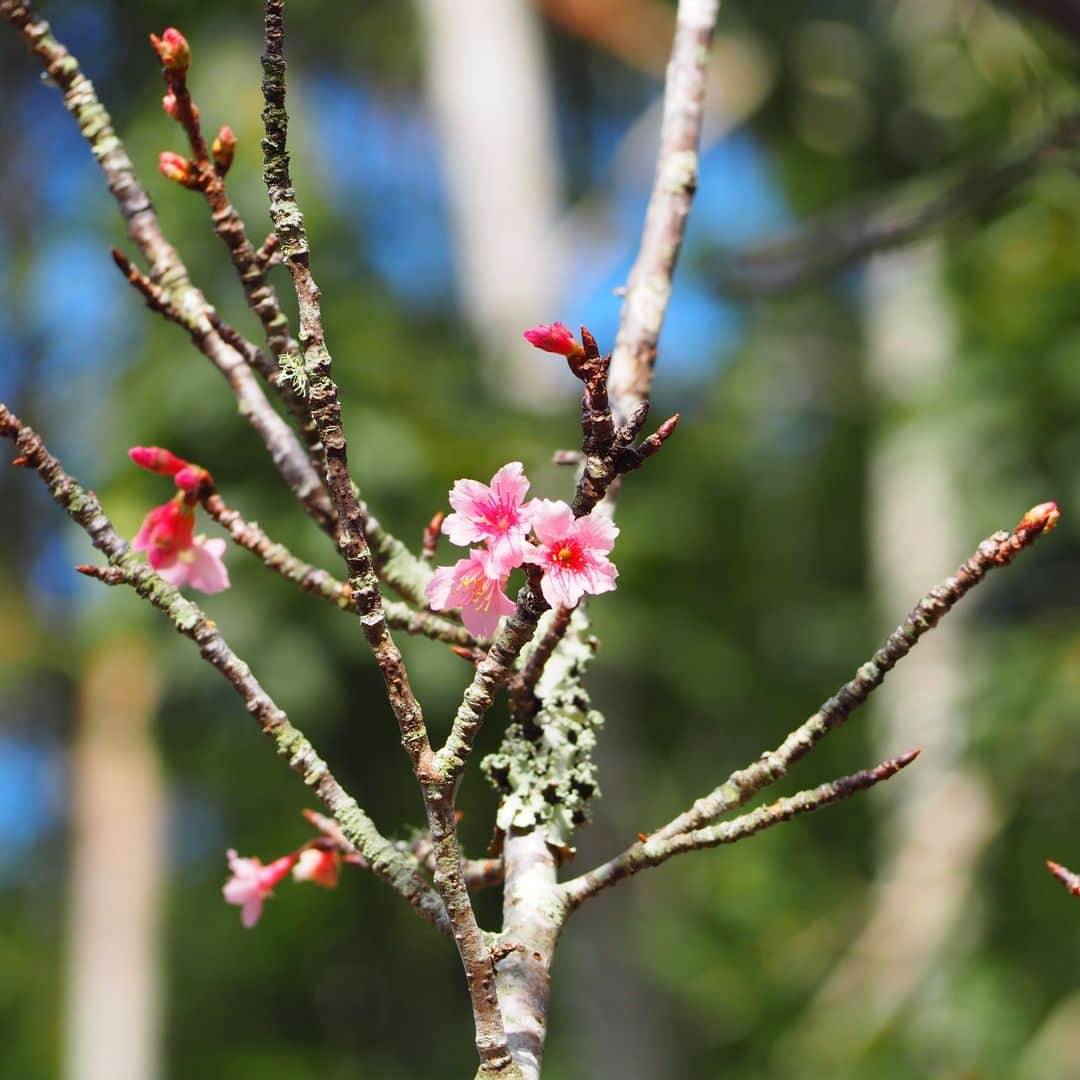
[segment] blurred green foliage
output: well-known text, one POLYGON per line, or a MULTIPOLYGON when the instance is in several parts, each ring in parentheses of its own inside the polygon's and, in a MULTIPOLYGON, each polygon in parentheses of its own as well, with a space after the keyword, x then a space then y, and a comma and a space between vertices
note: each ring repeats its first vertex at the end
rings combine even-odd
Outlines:
MULTIPOLYGON (((1080 910, 1041 870, 1046 856, 1080 864, 1080 561, 1073 506, 1080 505, 1080 179, 1058 168, 944 232, 948 298, 959 335, 949 383, 916 407, 954 433, 967 544, 939 569, 944 577, 980 538, 1046 497, 1064 505, 1059 533, 978 590, 968 627, 970 758, 986 771, 1006 820, 978 868, 969 919, 920 995, 856 1061, 791 1060, 784 1039, 864 918, 880 852, 879 801, 863 798, 735 847, 679 860, 597 901, 569 923, 555 971, 547 1076, 602 1076, 615 1046, 633 1076, 1035 1077, 1029 1051, 1043 1025, 1078 993, 1080 910)), ((371 878, 349 874, 335 893, 282 887, 254 933, 220 899, 227 845, 267 858, 303 841, 306 794, 264 744, 229 690, 162 621, 127 594, 58 581, 54 567, 85 560, 88 549, 23 474, 0 472, 0 527, 0 734, 35 746, 55 764, 51 809, 19 808, 44 824, 0 869, 0 1075, 32 1080, 60 1070, 68 829, 64 776, 82 658, 104 629, 128 628, 153 640, 166 689, 154 730, 169 783, 163 1059, 168 1077, 448 1078, 469 1075, 473 1059, 467 1003, 456 953, 371 878)), ((867 572, 867 453, 896 417, 866 387, 861 283, 854 274, 791 299, 745 303, 738 339, 702 344, 702 371, 668 379, 661 354, 655 416, 683 410, 678 437, 623 489, 618 593, 592 606, 602 648, 590 688, 608 720, 598 758, 605 798, 580 842, 579 867, 608 856, 783 736, 866 657, 903 612, 875 610, 867 572)), ((505 403, 455 309, 410 307, 370 268, 330 190, 335 132, 319 129, 307 105, 315 74, 361 83, 378 99, 421 94, 423 57, 410 6, 385 1, 357 6, 312 2, 290 13, 296 180, 306 212, 357 475, 390 529, 413 541, 457 476, 486 477, 507 459, 525 461, 537 493, 558 498, 568 487, 549 454, 575 441, 575 406, 540 418, 505 403)), ((43 203, 35 193, 80 152, 58 101, 30 101, 39 73, 7 30, 0 34, 0 185, 11 197, 0 210, 8 356, 20 373, 15 403, 131 536, 146 508, 167 495, 158 479, 126 467, 128 445, 161 443, 210 467, 229 501, 299 553, 333 568, 333 552, 295 509, 220 380, 182 336, 117 287, 96 356, 50 365, 46 335, 27 312, 51 306, 58 323, 77 281, 40 279, 44 245, 75 230, 100 246, 93 274, 112 275, 107 246, 125 238, 96 176, 43 203), (27 126, 49 108, 56 123, 27 126)), ((838 0, 765 5, 729 0, 720 28, 755 36, 777 59, 778 82, 750 127, 796 216, 833 206, 916 173, 1038 135, 1075 96, 1075 47, 1003 6, 838 0)), ((115 2, 44 4, 60 34, 102 45, 82 56, 193 275, 230 321, 254 331, 200 202, 152 172, 158 150, 176 147, 145 34, 179 21, 196 50, 195 91, 205 117, 231 122, 241 139, 231 187, 254 235, 265 227, 258 150, 260 4, 115 2)), ((375 671, 352 620, 310 601, 237 551, 229 557, 234 589, 205 603, 231 642, 385 830, 420 820, 418 802, 375 671)), ((468 671, 445 648, 420 640, 403 646, 435 736, 443 735, 468 671)), ((571 82, 580 108, 600 110, 611 64, 548 26, 553 83, 571 82)), ((868 764, 873 706, 799 768, 789 791, 868 764)), ((473 855, 486 849, 495 798, 474 772, 462 790, 465 844, 473 855)), ((588 145, 560 147, 576 186, 587 186, 588 145)), ((477 756, 497 746, 502 708, 493 712, 477 756)), ((483 923, 498 921, 497 896, 478 900, 483 923)), ((656 88, 628 69, 619 75, 645 96, 656 88)))

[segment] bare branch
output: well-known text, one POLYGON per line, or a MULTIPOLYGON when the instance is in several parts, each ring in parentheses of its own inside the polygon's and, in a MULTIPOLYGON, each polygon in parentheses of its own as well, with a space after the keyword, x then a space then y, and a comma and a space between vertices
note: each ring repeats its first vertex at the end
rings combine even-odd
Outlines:
MULTIPOLYGON (((335 578, 328 572, 305 562, 294 555, 284 545, 272 541, 256 523, 246 521, 238 511, 226 505, 211 483, 205 484, 198 489, 199 500, 210 516, 227 530, 236 544, 261 559, 265 566, 312 594, 343 610, 359 613, 350 585, 335 578)), ((415 611, 403 603, 387 601, 383 605, 388 625, 395 629, 464 647, 474 647, 475 639, 463 627, 427 611, 415 611)))
POLYGON ((617 420, 625 421, 650 394, 659 336, 670 297, 673 277, 698 176, 698 152, 703 113, 709 46, 718 12, 719 0, 679 0, 675 36, 667 72, 659 155, 639 251, 628 281, 612 363, 610 388, 617 420))
MULTIPOLYGON (((789 237, 719 258, 716 272, 720 287, 740 294, 773 295, 795 290, 814 284, 874 252, 907 244, 954 218, 975 211, 1001 198, 1077 145, 1080 135, 1080 115, 1064 119, 1035 145, 992 166, 984 163, 928 198, 913 199, 912 194, 895 195, 854 210, 846 209, 829 216, 789 237)), ((925 181, 918 183, 920 192, 925 181)))
POLYGON ((694 831, 663 837, 656 835, 642 838, 620 857, 563 885, 571 910, 603 890, 644 869, 659 865, 675 855, 736 842, 803 814, 811 812, 861 792, 894 775, 915 760, 920 751, 914 749, 896 759, 886 761, 871 769, 858 772, 778 800, 729 821, 694 831))
POLYGON ((449 930, 442 902, 424 880, 414 860, 397 851, 348 793, 342 788, 306 737, 293 725, 252 674, 247 664, 234 654, 212 620, 134 555, 109 521, 96 497, 77 483, 48 451, 40 437, 0 402, 0 435, 12 441, 46 484, 55 502, 86 532, 93 544, 107 558, 110 569, 95 575, 113 584, 119 574, 137 593, 164 613, 179 632, 196 643, 201 654, 232 686, 263 733, 273 741, 277 751, 324 803, 347 838, 364 856, 375 873, 404 897, 425 919, 444 932, 449 930))
MULTIPOLYGON (((1009 564, 1018 553, 1055 527, 1060 515, 1055 503, 1043 503, 1026 513, 1012 533, 1000 531, 983 541, 970 558, 956 572, 922 598, 909 615, 868 662, 861 666, 854 677, 777 747, 743 769, 737 770, 722 784, 648 838, 653 850, 660 850, 664 842, 686 834, 694 834, 720 816, 747 803, 757 792, 783 778, 790 768, 831 731, 843 724, 883 681, 887 673, 993 568, 1009 564)), ((573 888, 588 895, 642 868, 641 841, 577 881, 600 882, 595 887, 576 884, 573 888)))

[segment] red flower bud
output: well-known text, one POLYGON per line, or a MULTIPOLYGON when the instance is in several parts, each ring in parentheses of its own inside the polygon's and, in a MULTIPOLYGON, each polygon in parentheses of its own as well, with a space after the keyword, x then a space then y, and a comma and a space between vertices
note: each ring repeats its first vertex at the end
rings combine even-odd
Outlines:
POLYGON ((559 322, 548 324, 541 324, 525 331, 523 335, 527 341, 535 347, 541 350, 569 357, 581 355, 584 351, 583 347, 575 338, 567 326, 559 322))
POLYGON ((165 177, 186 187, 196 189, 200 186, 200 179, 194 163, 181 155, 173 152, 162 152, 159 156, 158 168, 165 177))
POLYGON ((175 28, 170 27, 163 31, 160 37, 154 34, 150 34, 150 41, 164 69, 182 74, 187 72, 191 60, 190 48, 183 34, 175 28))
POLYGON ((224 174, 232 164, 238 139, 230 126, 225 125, 220 128, 212 144, 211 153, 220 173, 224 174))
POLYGON ((174 454, 165 448, 136 446, 128 450, 130 460, 138 466, 160 475, 175 476, 181 470, 189 467, 189 463, 174 454))

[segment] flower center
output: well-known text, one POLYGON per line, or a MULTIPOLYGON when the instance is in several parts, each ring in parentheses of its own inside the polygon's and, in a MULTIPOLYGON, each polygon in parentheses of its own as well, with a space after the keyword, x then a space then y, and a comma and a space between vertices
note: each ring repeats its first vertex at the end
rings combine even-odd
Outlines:
POLYGON ((577 572, 582 570, 585 562, 582 550, 578 542, 571 538, 566 538, 551 545, 549 557, 551 564, 561 569, 577 572))

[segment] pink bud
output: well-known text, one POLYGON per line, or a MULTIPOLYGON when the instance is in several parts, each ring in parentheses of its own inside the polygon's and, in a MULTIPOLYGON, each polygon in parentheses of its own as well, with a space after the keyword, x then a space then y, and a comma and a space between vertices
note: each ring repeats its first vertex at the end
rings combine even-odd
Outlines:
POLYGON ((523 335, 526 340, 535 347, 541 350, 566 356, 576 356, 583 353, 583 347, 575 338, 567 326, 559 322, 548 324, 541 324, 525 331, 523 335))
POLYGON ((193 162, 179 154, 172 152, 162 152, 159 156, 158 168, 161 173, 167 178, 188 188, 198 188, 200 184, 198 173, 193 162))
POLYGON ((163 31, 160 37, 154 34, 150 34, 150 41, 164 69, 184 74, 188 70, 191 57, 190 48, 183 34, 175 28, 170 27, 163 31))
POLYGON ((185 463, 173 476, 175 482, 178 488, 186 492, 194 492, 203 484, 211 479, 209 472, 200 466, 185 463))
POLYGON ((232 164, 238 139, 230 126, 225 125, 220 128, 212 144, 211 151, 212 157, 220 172, 224 174, 232 164))
POLYGON ((174 93, 170 90, 162 97, 162 106, 164 111, 171 117, 177 119, 177 101, 174 93))
POLYGON ((180 458, 168 450, 160 447, 150 447, 136 446, 128 450, 130 460, 138 466, 158 474, 175 477, 179 471, 190 467, 188 462, 180 458))

